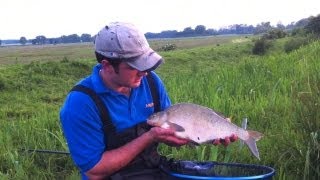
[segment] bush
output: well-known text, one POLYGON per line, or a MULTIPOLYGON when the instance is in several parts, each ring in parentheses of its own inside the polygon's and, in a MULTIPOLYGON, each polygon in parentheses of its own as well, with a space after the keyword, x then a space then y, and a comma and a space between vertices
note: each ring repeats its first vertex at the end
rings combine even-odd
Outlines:
POLYGON ((159 51, 169 51, 174 50, 178 47, 174 44, 166 44, 160 48, 159 51))
POLYGON ((305 36, 307 34, 305 29, 303 28, 296 28, 292 30, 291 35, 294 36, 305 36))
POLYGON ((302 46, 306 45, 310 42, 309 41, 307 38, 303 37, 297 37, 292 39, 291 39, 286 42, 284 46, 284 50, 287 54, 288 53, 294 50, 298 49, 302 46))
POLYGON ((269 31, 268 32, 268 33, 263 35, 263 38, 266 39, 278 39, 283 38, 287 36, 287 34, 284 30, 280 29, 273 29, 269 31))
POLYGON ((5 81, 4 80, 0 78, 0 91, 4 90, 5 88, 5 81))
POLYGON ((257 40, 256 39, 254 46, 252 50, 252 53, 256 55, 264 55, 271 46, 271 42, 265 39, 266 38, 262 38, 257 40))

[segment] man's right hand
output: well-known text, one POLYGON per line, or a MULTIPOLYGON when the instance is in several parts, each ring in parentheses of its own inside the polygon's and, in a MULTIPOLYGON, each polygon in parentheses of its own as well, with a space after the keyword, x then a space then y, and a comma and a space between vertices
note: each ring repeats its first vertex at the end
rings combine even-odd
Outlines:
POLYGON ((166 129, 159 127, 152 127, 148 133, 154 138, 152 139, 156 142, 159 142, 164 143, 170 146, 181 146, 189 143, 189 140, 187 139, 180 138, 176 136, 175 135, 175 131, 171 129, 166 129))

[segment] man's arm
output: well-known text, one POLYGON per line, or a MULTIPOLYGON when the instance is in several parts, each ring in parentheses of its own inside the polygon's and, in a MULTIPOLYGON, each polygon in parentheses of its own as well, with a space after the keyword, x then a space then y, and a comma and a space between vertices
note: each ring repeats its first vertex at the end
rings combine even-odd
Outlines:
POLYGON ((85 173, 89 179, 100 179, 109 176, 128 165, 134 158, 146 148, 154 142, 161 142, 177 146, 180 146, 188 143, 188 140, 178 138, 174 136, 174 131, 169 129, 165 129, 157 127, 154 127, 149 131, 143 134, 137 138, 130 142, 116 149, 110 150, 103 153, 102 157, 98 163, 94 167, 85 173))

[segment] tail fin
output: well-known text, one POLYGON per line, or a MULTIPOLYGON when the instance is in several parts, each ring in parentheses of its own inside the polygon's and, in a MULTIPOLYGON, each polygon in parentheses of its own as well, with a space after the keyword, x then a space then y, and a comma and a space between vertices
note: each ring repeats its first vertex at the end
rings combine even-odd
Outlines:
POLYGON ((248 146, 251 151, 255 157, 257 157, 260 161, 259 153, 256 145, 256 141, 260 140, 260 138, 264 135, 261 133, 256 131, 252 131, 248 130, 249 136, 249 137, 245 142, 248 146))

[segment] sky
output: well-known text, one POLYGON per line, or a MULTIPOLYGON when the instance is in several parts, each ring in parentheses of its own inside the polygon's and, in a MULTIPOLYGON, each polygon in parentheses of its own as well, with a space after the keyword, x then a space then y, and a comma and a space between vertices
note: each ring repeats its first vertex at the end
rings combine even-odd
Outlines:
POLYGON ((32 39, 39 35, 43 35, 48 38, 59 37, 63 35, 78 34, 79 36, 84 33, 95 35, 102 28, 111 22, 120 21, 133 23, 143 32, 149 32, 158 33, 165 30, 172 30, 183 31, 184 28, 189 27, 194 28, 198 25, 204 25, 207 29, 211 28, 218 29, 229 25, 238 24, 256 25, 262 22, 270 22, 272 26, 281 23, 286 25, 311 16, 316 16, 320 14, 320 0, 112 0, 91 0, 87 1, 83 0, 0 0, 0 39, 19 39, 23 36, 28 39, 32 39))

